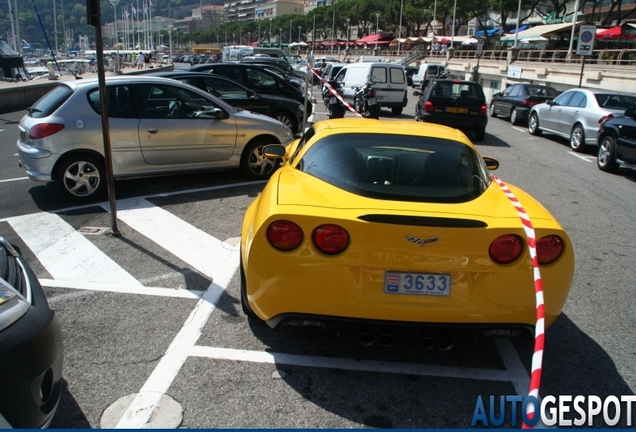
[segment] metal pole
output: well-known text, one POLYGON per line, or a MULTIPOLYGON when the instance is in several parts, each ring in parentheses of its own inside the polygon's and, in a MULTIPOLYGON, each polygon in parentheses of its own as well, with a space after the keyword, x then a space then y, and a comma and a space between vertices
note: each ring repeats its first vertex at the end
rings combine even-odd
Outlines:
POLYGON ((455 47, 454 46, 455 29, 456 13, 456 8, 457 0, 454 0, 453 15, 452 29, 451 44, 451 48, 455 47))
POLYGON ((377 52, 378 45, 377 44, 378 37, 377 36, 378 32, 379 22, 380 13, 376 13, 376 27, 375 34, 376 36, 374 52, 375 51, 377 52))
POLYGON ((435 0, 434 4, 433 21, 433 26, 432 24, 433 30, 433 38, 431 39, 430 50, 430 54, 432 57, 433 53, 433 48, 435 40, 436 32, 436 24, 437 26, 436 19, 436 10, 437 0, 435 0))
POLYGON ((523 0, 519 0, 518 5, 517 17, 516 24, 516 29, 514 43, 514 47, 517 47, 518 45, 518 36, 520 24, 521 3, 521 1, 523 0))
POLYGON ((98 71, 98 81, 100 98, 101 110, 103 140, 105 161, 107 188, 109 197, 111 220, 111 234, 116 237, 123 236, 119 230, 117 222, 117 216, 115 190, 112 161, 112 152, 111 148, 108 112, 108 107, 107 102, 104 64, 100 6, 99 2, 95 2, 96 12, 98 19, 95 28, 97 57, 98 71))
POLYGON ((63 0, 61 0, 62 16, 62 23, 64 38, 64 45, 65 53, 68 54, 68 45, 67 41, 68 41, 66 30, 65 22, 64 9, 64 4, 63 0))
POLYGON ((9 17, 10 21, 11 28, 12 46, 14 50, 14 51, 19 52, 17 51, 16 42, 16 35, 15 33, 13 8, 11 2, 11 0, 7 0, 8 2, 9 17))
MULTIPOLYGON (((57 55, 59 44, 58 46, 57 32, 58 34, 57 25, 57 21, 56 4, 56 0, 53 0, 54 28, 54 33, 55 51, 56 55, 57 55)), ((21 45, 21 43, 18 44, 21 45)))
POLYGON ((400 51, 401 41, 400 41, 402 33, 402 24, 403 4, 403 0, 401 0, 400 9, 400 16, 399 27, 398 46, 397 53, 398 57, 400 55, 400 51))
POLYGON ((334 41, 335 23, 335 9, 334 7, 333 14, 332 24, 331 41, 331 53, 333 56, 334 41))
POLYGON ((584 71, 585 59, 585 55, 582 56, 582 59, 580 75, 579 83, 578 87, 581 88, 584 71))
POLYGON ((568 52, 566 58, 570 59, 572 57, 573 45, 576 24, 579 5, 579 0, 576 0, 575 5, 572 22, 571 37, 570 36, 569 47, 568 52))
POLYGON ((17 0, 14 1, 14 6, 16 25, 16 36, 17 40, 16 44, 17 48, 16 51, 20 54, 22 54, 22 43, 20 33, 19 14, 17 0))
POLYGON ((279 47, 282 51, 282 28, 279 28, 279 47))
POLYGON ((346 58, 349 51, 349 47, 350 29, 350 18, 348 18, 346 19, 347 25, 347 42, 345 50, 345 56, 346 58))

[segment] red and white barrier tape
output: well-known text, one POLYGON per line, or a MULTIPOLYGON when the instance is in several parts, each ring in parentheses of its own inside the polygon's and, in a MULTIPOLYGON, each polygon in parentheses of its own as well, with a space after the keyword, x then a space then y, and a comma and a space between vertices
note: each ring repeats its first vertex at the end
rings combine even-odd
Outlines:
POLYGON ((320 80, 323 86, 326 86, 330 93, 337 97, 340 102, 358 117, 363 117, 359 112, 347 102, 344 99, 332 86, 328 84, 327 80, 321 77, 316 71, 312 69, 313 74, 317 76, 320 80))
MULTIPOLYGON (((501 180, 494 176, 491 177, 499 186, 515 207, 522 222, 523 226, 528 242, 528 247, 532 261, 535 291, 536 311, 535 340, 534 350, 532 360, 531 377, 529 391, 529 396, 532 396, 539 400, 539 391, 541 379, 543 354, 544 350, 545 336, 545 313, 543 287, 536 250, 536 239, 534 229, 529 217, 513 193, 501 180)), ((527 404, 527 417, 533 420, 535 413, 533 404, 527 404)), ((523 429, 530 429, 533 427, 523 423, 523 429)))

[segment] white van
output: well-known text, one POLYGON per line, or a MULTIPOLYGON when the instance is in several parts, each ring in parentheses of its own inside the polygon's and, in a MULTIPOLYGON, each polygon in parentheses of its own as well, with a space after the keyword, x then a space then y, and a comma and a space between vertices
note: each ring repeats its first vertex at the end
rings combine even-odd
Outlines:
POLYGON ((381 107, 391 108, 394 115, 398 115, 402 113, 403 109, 408 104, 408 88, 404 66, 395 63, 363 62, 348 64, 342 68, 335 78, 340 84, 343 91, 343 96, 348 102, 352 102, 356 87, 361 87, 371 80, 373 83, 372 87, 376 92, 377 100, 381 107))
POLYGON ((412 79, 413 81, 413 87, 419 87, 423 81, 441 76, 446 73, 446 68, 444 65, 440 64, 424 63, 419 66, 417 73, 413 75, 412 79))

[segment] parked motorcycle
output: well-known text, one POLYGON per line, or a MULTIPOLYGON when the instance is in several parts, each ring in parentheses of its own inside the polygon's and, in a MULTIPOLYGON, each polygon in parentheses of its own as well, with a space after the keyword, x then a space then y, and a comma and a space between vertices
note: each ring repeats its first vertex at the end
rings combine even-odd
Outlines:
POLYGON ((337 81, 332 80, 327 82, 328 85, 323 85, 322 92, 323 101, 329 118, 331 119, 338 118, 343 118, 345 113, 345 108, 338 98, 329 90, 329 85, 342 97, 343 93, 342 89, 337 81))
POLYGON ((355 88, 354 99, 354 107, 356 111, 366 118, 370 118, 379 119, 380 113, 380 107, 378 104, 375 90, 371 87, 374 82, 367 82, 364 86, 355 88))

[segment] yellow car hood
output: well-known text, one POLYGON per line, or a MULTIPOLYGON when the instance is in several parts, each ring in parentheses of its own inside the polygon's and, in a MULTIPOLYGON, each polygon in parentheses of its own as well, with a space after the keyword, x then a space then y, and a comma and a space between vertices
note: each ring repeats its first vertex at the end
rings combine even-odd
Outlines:
MULTIPOLYGON (((478 198, 467 202, 455 204, 441 203, 423 203, 385 200, 362 197, 353 193, 341 189, 315 177, 290 167, 286 167, 278 171, 279 178, 278 187, 278 204, 284 206, 298 206, 317 207, 323 209, 351 210, 356 209, 367 211, 371 210, 383 213, 390 212, 397 212, 409 214, 421 214, 454 217, 476 217, 481 219, 498 218, 519 218, 517 210, 495 182, 493 181, 486 191, 478 198)), ((533 219, 554 220, 552 216, 543 206, 527 193, 511 185, 507 185, 515 195, 528 215, 533 219)))

